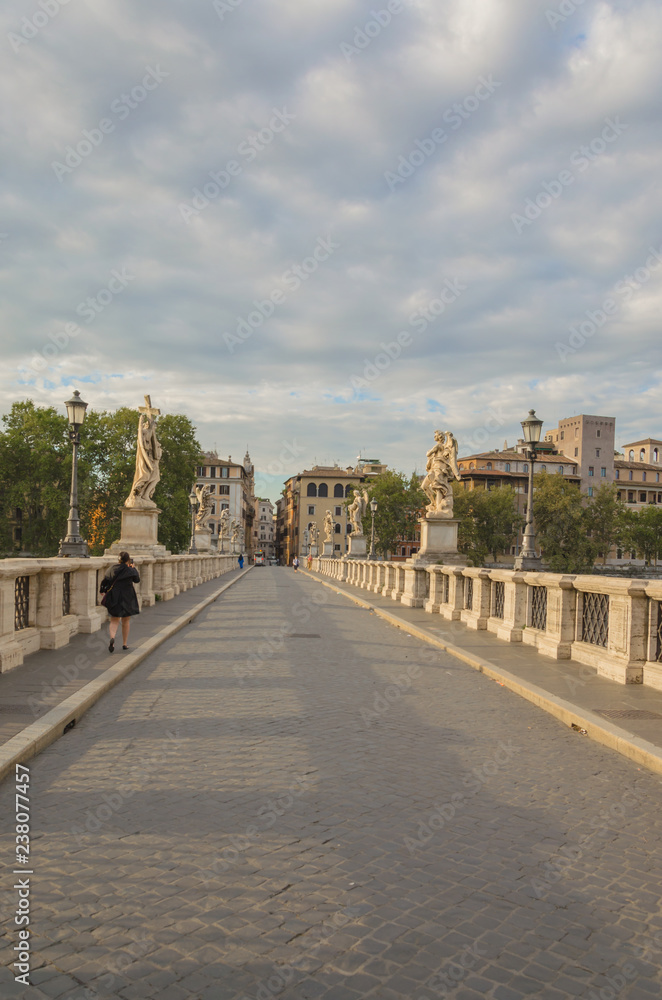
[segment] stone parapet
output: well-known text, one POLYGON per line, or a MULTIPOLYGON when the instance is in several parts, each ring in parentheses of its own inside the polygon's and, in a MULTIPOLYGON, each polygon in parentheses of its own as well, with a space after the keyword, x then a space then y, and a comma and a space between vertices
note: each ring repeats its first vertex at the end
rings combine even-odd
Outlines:
POLYGON ((471 629, 488 630, 501 640, 526 644, 555 659, 570 659, 594 668, 599 675, 623 684, 646 684, 662 691, 662 581, 614 578, 595 575, 580 576, 439 564, 428 565, 362 560, 320 559, 312 561, 316 572, 389 597, 410 607, 423 607, 426 612, 464 623, 471 629))
MULTIPOLYGON (((73 635, 98 631, 109 616, 100 602, 99 584, 108 570, 118 559, 112 554, 92 558, 12 559, 0 560, 0 673, 22 665, 25 656, 40 649, 55 649, 67 644, 73 635)), ((136 589, 141 606, 151 606, 158 600, 167 600, 184 590, 220 576, 236 567, 234 557, 214 554, 193 556, 135 555, 135 563, 142 578, 136 589)))

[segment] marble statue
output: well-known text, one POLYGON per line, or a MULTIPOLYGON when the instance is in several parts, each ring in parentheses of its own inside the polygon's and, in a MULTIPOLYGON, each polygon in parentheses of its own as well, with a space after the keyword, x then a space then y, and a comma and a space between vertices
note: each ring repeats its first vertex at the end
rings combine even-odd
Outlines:
POLYGON ((199 506, 195 519, 195 529, 198 530, 208 527, 208 523, 212 512, 212 503, 210 487, 207 485, 195 486, 195 491, 198 501, 199 506))
POLYGON ((129 508, 148 509, 157 507, 152 498, 156 486, 160 479, 159 465, 162 454, 162 450, 156 436, 156 417, 160 414, 160 410, 152 407, 150 395, 145 395, 145 406, 139 408, 140 416, 138 429, 137 442, 136 464, 134 478, 129 496, 126 500, 124 506, 129 508))
POLYGON ((218 524, 218 537, 221 542, 229 533, 231 522, 230 513, 228 507, 221 511, 221 512, 218 524))
POLYGON ((348 512, 351 523, 353 536, 363 536, 363 528, 362 519, 365 514, 368 501, 368 494, 366 490, 362 490, 355 489, 352 502, 348 508, 348 512))
POLYGON ((310 529, 310 541, 311 545, 316 545, 318 541, 319 529, 317 524, 313 522, 310 529))
POLYGON ((327 509, 325 514, 324 521, 325 542, 329 543, 332 541, 334 530, 334 524, 332 514, 330 509, 327 509))
POLYGON ((453 502, 452 479, 461 479, 457 463, 458 443, 451 432, 443 432, 436 430, 435 435, 435 444, 427 453, 426 475, 422 482, 421 487, 430 501, 426 509, 429 515, 446 518, 453 518, 453 502))
POLYGON ((231 534, 231 538, 233 546, 238 541, 241 531, 241 524, 240 520, 235 518, 232 523, 231 534))

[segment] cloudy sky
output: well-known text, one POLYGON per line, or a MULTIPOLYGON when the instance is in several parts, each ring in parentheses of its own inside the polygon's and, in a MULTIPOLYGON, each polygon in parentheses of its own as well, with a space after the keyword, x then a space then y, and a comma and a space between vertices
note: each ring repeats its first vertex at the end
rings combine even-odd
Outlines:
POLYGON ((435 427, 454 430, 464 454, 514 441, 531 406, 551 429, 559 418, 582 412, 617 416, 617 443, 661 434, 659 329, 662 310, 661 81, 662 5, 651 0, 329 0, 6 0, 0 16, 4 183, 0 195, 4 413, 16 398, 60 406, 74 387, 97 409, 140 405, 147 391, 163 412, 185 412, 196 422, 202 446, 241 458, 248 443, 258 471, 259 492, 277 496, 284 477, 317 462, 348 464, 360 453, 407 471, 422 467, 435 427))

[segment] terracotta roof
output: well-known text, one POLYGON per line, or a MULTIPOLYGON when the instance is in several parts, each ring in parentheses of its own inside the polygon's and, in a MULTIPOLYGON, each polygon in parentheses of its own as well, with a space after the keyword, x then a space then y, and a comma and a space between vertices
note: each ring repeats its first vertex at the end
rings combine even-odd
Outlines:
POLYGON ((638 469, 645 471, 662 472, 662 463, 652 464, 643 462, 633 461, 627 461, 615 459, 614 462, 614 468, 630 470, 629 469, 635 470, 638 469))
MULTIPOLYGON (((526 455, 520 452, 508 451, 492 451, 484 453, 478 453, 467 456, 458 457, 458 463, 461 462, 473 461, 481 459, 503 461, 517 461, 528 462, 526 455)), ((542 460, 542 454, 551 461, 556 461, 560 464, 579 464, 577 460, 561 454, 549 454, 546 452, 538 452, 538 460, 542 460)))

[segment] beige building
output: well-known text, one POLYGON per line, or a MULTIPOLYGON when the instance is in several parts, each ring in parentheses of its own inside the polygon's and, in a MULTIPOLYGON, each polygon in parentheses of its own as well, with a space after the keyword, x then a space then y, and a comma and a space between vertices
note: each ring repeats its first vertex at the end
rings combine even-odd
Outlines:
POLYGON ((638 509, 647 504, 662 504, 662 441, 649 438, 643 440, 632 442, 623 446, 623 454, 614 460, 614 476, 616 484, 619 488, 619 495, 624 502, 638 509))
MULTIPOLYGON (((247 450, 243 464, 232 461, 231 456, 226 460, 219 458, 216 452, 205 452, 205 464, 197 468, 197 485, 209 485, 212 498, 212 512, 209 524, 212 534, 212 546, 218 547, 218 526, 219 518, 223 510, 228 509, 232 518, 239 521, 241 525, 241 548, 244 553, 252 553, 252 533, 255 514, 254 499, 254 468, 247 450)), ((226 552, 230 552, 230 540, 226 539, 223 546, 226 552)))
MULTIPOLYGON (((282 562, 289 565, 296 553, 301 560, 310 554, 313 524, 317 526, 319 554, 323 552, 324 536, 324 522, 326 511, 330 509, 334 524, 332 543, 334 556, 344 556, 348 551, 351 528, 344 501, 350 496, 350 488, 381 474, 387 469, 380 461, 359 458, 355 467, 317 466, 291 477, 286 481, 283 493, 283 502, 278 501, 277 508, 279 554, 282 562)), ((364 524, 364 531, 369 532, 368 526, 364 524)))
POLYGON ((596 488, 605 483, 614 483, 615 418, 606 416, 588 415, 583 414, 558 421, 558 427, 545 434, 545 441, 553 443, 555 450, 577 462, 577 471, 580 477, 581 490, 591 496, 596 488))
POLYGON ((270 500, 261 498, 255 498, 255 513, 253 525, 253 553, 263 552, 266 560, 273 559, 276 553, 275 544, 275 531, 274 506, 270 500))

